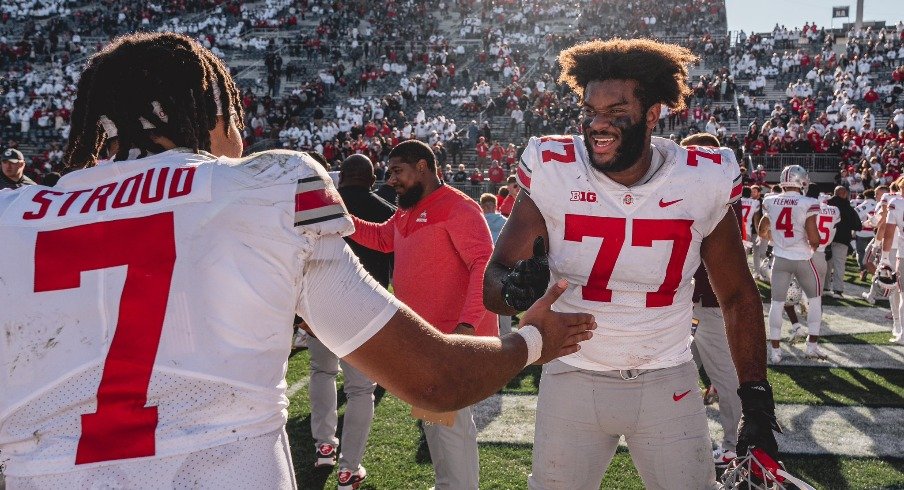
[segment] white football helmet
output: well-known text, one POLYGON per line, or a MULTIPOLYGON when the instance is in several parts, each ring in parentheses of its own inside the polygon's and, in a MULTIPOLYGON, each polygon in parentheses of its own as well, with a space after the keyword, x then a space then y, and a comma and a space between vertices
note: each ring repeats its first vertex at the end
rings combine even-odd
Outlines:
POLYGON ((781 171, 779 184, 783 189, 787 187, 795 187, 800 189, 803 193, 809 185, 809 179, 807 170, 798 165, 791 165, 786 167, 781 171))
POLYGON ((897 275, 888 264, 881 264, 876 272, 874 280, 878 290, 878 297, 887 298, 893 293, 899 290, 897 279, 897 275))
POLYGON ((792 279, 788 289, 787 294, 785 301, 785 304, 795 306, 799 304, 801 300, 802 296, 802 291, 796 281, 792 279))
POLYGON ((816 490, 812 486, 788 473, 781 462, 776 462, 763 451, 754 447, 747 456, 736 458, 725 471, 720 479, 720 489, 725 490, 755 489, 760 490, 790 490, 794 489, 807 490, 816 490))

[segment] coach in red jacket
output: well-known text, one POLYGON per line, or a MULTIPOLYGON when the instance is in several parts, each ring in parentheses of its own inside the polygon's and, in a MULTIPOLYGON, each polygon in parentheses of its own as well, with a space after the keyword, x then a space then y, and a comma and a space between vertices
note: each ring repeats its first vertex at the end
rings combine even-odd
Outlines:
MULTIPOLYGON (((396 296, 442 332, 486 336, 498 335, 498 317, 484 308, 482 299, 484 270, 492 253, 492 241, 487 224, 477 203, 461 192, 442 183, 436 176, 436 158, 430 147, 418 140, 408 140, 394 147, 388 156, 387 181, 398 193, 398 211, 384 223, 376 224, 355 219, 356 230, 351 239, 364 246, 385 252, 395 252, 394 289, 396 296)), ((476 437, 478 433, 469 407, 458 411, 453 427, 425 424, 425 431, 436 473, 436 488, 477 489, 479 467, 476 437)))

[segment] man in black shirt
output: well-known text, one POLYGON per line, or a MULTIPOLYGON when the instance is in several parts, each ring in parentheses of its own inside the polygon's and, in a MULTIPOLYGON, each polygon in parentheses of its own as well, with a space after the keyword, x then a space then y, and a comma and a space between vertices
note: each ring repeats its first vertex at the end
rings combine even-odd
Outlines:
MULTIPOLYGON (((389 219, 394 213, 397 208, 370 190, 376 181, 373 164, 367 156, 360 154, 354 154, 345 159, 341 164, 338 191, 351 214, 369 222, 381 223, 389 219)), ((351 240, 346 240, 354 253, 360 260, 365 269, 384 287, 388 287, 391 268, 392 253, 378 252, 360 245, 351 240)))
MULTIPOLYGON (((851 205, 849 199, 849 191, 845 187, 839 186, 834 189, 834 196, 827 201, 828 205, 837 207, 840 211, 841 218, 836 227, 836 233, 831 245, 831 259, 828 267, 832 277, 831 293, 834 298, 843 298, 845 263, 848 254, 853 232, 861 230, 862 224, 858 214, 851 205)), ((825 286, 828 286, 828 273, 825 286)))
POLYGON ((0 171, 0 189, 16 189, 25 185, 35 185, 35 182, 24 175, 25 160, 23 154, 19 151, 10 147, 4 151, 0 157, 0 171))
POLYGON ((458 170, 453 174, 452 178, 452 182, 457 183, 465 183, 468 179, 468 175, 465 169, 464 164, 459 164, 458 170))

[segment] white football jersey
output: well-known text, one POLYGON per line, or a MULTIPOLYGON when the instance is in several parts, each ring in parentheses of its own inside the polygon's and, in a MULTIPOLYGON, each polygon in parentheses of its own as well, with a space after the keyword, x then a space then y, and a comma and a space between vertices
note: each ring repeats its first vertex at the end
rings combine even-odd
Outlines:
MULTIPOLYGON (((897 239, 904 231, 904 199, 900 196, 893 196, 893 198, 889 200, 888 205, 886 224, 890 226, 894 226, 896 230, 895 238, 897 239)), ((897 250, 897 257, 904 258, 904 251, 901 247, 893 246, 892 248, 897 250)))
POLYGON ((759 224, 754 222, 754 217, 760 209, 760 200, 749 198, 741 198, 742 222, 743 222, 742 233, 742 240, 752 242, 757 233, 757 226, 759 224))
MULTIPOLYGON (((5 249, 21 252, 0 254, 0 303, 4 305, 0 353, 0 448, 9 460, 8 474, 18 477, 63 473, 140 458, 150 461, 255 438, 281 430, 286 421, 285 376, 294 314, 329 315, 334 306, 307 303, 312 294, 303 279, 306 261, 320 240, 337 240, 353 231, 352 223, 327 173, 306 154, 286 151, 265 152, 242 159, 219 158, 178 149, 136 160, 102 164, 65 175, 54 188, 31 186, 0 193, 0 231, 5 249)), ((330 342, 339 355, 345 355, 371 336, 358 324, 346 343, 330 342)), ((311 327, 330 329, 321 322, 311 327)))
POLYGON ((820 237, 820 244, 816 251, 824 252, 828 244, 832 242, 835 236, 837 230, 836 226, 841 220, 840 210, 835 206, 821 203, 819 213, 817 217, 817 227, 820 237))
POLYGON ((795 192, 784 192, 766 197, 763 202, 763 215, 769 217, 773 247, 773 252, 776 256, 791 260, 807 260, 811 258, 813 253, 808 242, 805 230, 805 222, 808 217, 817 215, 820 210, 820 205, 817 199, 807 197, 795 192))
MULTIPOLYGON (((888 206, 892 200, 902 197, 899 193, 886 192, 882 197, 880 201, 876 204, 875 212, 879 213, 883 205, 888 206)), ((900 250, 899 246, 902 234, 904 234, 900 226, 898 227, 893 239, 891 250, 900 250)), ((886 222, 888 222, 888 212, 886 212, 886 222)))
POLYGON ((855 236, 862 237, 871 238, 875 236, 875 227, 877 218, 876 211, 876 206, 877 202, 873 199, 866 199, 854 208, 861 222, 867 222, 860 231, 855 232, 855 236))
POLYGON ((677 365, 691 360, 689 346, 692 315, 692 277, 701 263, 700 244, 710 234, 742 192, 740 171, 731 149, 682 148, 670 140, 652 137, 654 171, 646 182, 629 188, 617 183, 590 166, 582 135, 531 138, 517 171, 520 186, 530 195, 544 217, 549 237, 549 261, 552 280, 567 279, 570 286, 555 304, 556 311, 593 313, 599 326, 591 340, 582 343, 582 350, 561 360, 571 365, 588 370, 651 369, 677 365))

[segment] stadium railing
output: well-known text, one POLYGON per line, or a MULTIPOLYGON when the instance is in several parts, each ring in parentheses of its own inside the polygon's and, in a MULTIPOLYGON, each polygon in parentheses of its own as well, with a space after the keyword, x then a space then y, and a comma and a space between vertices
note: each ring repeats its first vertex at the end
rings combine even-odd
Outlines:
POLYGON ((773 156, 747 156, 749 163, 748 168, 755 168, 759 165, 763 165, 765 170, 770 171, 780 171, 784 166, 791 165, 799 165, 811 172, 837 172, 839 169, 840 156, 836 155, 816 154, 781 154, 773 156))

